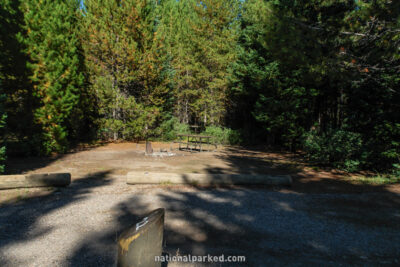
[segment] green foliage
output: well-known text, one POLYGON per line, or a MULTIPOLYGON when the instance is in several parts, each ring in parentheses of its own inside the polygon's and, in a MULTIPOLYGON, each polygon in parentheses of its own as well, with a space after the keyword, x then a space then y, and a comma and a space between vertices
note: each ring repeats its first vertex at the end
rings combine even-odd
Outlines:
POLYGON ((80 17, 83 23, 81 36, 85 51, 86 59, 86 66, 89 71, 91 87, 97 98, 98 112, 99 119, 97 120, 102 137, 108 139, 131 139, 146 138, 153 135, 158 122, 163 119, 162 112, 168 104, 168 90, 165 67, 163 62, 161 42, 157 35, 155 22, 157 13, 157 8, 154 1, 121 1, 109 0, 105 1, 95 0, 89 0, 85 2, 86 7, 84 16, 80 17))
MULTIPOLYGON (((32 136, 35 132, 33 125, 33 116, 32 107, 36 105, 32 95, 32 86, 29 82, 28 77, 30 73, 26 65, 29 58, 24 52, 25 47, 18 37, 21 32, 23 32, 24 17, 19 7, 21 0, 0 0, 0 76, 2 91, 6 96, 3 105, 8 117, 7 122, 7 131, 8 139, 27 140, 32 140, 32 136)), ((26 146, 27 151, 30 151, 30 146, 26 146)))
POLYGON ((304 135, 304 150, 307 154, 308 159, 315 163, 340 168, 350 172, 358 170, 360 167, 360 160, 359 162, 362 146, 362 142, 360 134, 343 130, 330 130, 319 135, 316 131, 312 131, 304 135))
POLYGON ((330 143, 320 140, 313 146, 309 141, 304 149, 312 150, 317 159, 325 164, 338 165, 349 170, 360 168, 388 169, 398 161, 400 153, 399 110, 400 94, 398 85, 400 80, 399 72, 400 60, 398 53, 400 1, 330 1, 326 0, 306 1, 274 1, 248 0, 243 4, 238 52, 238 59, 231 69, 231 86, 230 97, 232 101, 229 118, 235 128, 242 128, 246 135, 265 141, 271 145, 283 146, 294 151, 302 147, 301 136, 313 127, 318 131, 321 138, 341 129, 358 134, 363 144, 362 152, 342 162, 325 158, 329 156, 314 151, 331 150, 330 143))
POLYGON ((158 129, 158 136, 160 136, 162 140, 167 141, 177 140, 177 134, 189 134, 190 132, 190 128, 188 124, 180 123, 178 118, 173 117, 172 118, 161 123, 158 129))
POLYGON ((235 130, 228 128, 216 126, 208 126, 202 134, 204 135, 208 135, 213 137, 214 141, 220 144, 228 144, 235 145, 241 143, 242 140, 239 132, 235 130))
POLYGON ((379 174, 373 176, 369 176, 355 177, 350 179, 356 183, 358 183, 372 185, 382 185, 395 184, 400 183, 400 176, 398 176, 390 174, 379 174))
POLYGON ((193 0, 183 1, 167 0, 162 3, 162 14, 159 29, 160 37, 164 39, 169 62, 173 72, 171 79, 174 101, 174 114, 182 122, 208 125, 213 124, 221 124, 226 113, 228 85, 228 69, 236 57, 235 45, 237 38, 237 32, 238 0, 215 0, 197 1, 193 0))
POLYGON ((0 152, 0 173, 4 172, 4 164, 3 164, 6 159, 6 155, 5 136, 5 130, 7 115, 5 112, 4 105, 5 99, 6 99, 4 94, 2 94, 2 86, 0 82, 0 145, 1 143, 0 152))
POLYGON ((393 164, 393 175, 398 178, 400 179, 400 164, 393 164))
POLYGON ((234 128, 243 128, 245 132, 272 145, 278 144, 287 148, 294 150, 312 117, 313 106, 318 92, 315 88, 303 83, 307 70, 299 63, 300 56, 296 57, 296 63, 290 61, 290 56, 281 54, 284 50, 291 53, 297 53, 296 49, 285 50, 282 43, 289 45, 296 41, 287 31, 288 27, 287 22, 278 20, 271 3, 259 0, 245 1, 243 12, 241 37, 238 49, 239 58, 232 68, 232 84, 231 97, 233 101, 232 118, 234 128))
POLYGON ((158 111, 157 108, 147 107, 136 101, 135 97, 131 96, 125 96, 112 87, 111 82, 112 78, 102 77, 97 77, 97 78, 91 87, 97 92, 98 102, 98 110, 100 117, 98 118, 97 125, 99 125, 99 133, 98 137, 102 139, 110 139, 116 132, 123 140, 143 139, 153 134, 152 132, 156 121, 158 111))
MULTIPOLYGON (((237 131, 229 128, 216 126, 207 126, 205 130, 200 134, 205 135, 212 136, 214 142, 221 144, 232 144, 230 145, 241 144, 242 140, 240 133, 237 131)), ((180 123, 178 118, 172 117, 172 118, 163 122, 157 130, 157 135, 161 136, 162 140, 166 141, 177 140, 177 134, 190 134, 191 132, 190 126, 188 124, 180 123)))
POLYGON ((7 138, 11 145, 35 153, 65 152, 68 147, 94 133, 101 139, 125 140, 155 138, 174 140, 177 133, 189 133, 188 124, 200 125, 220 143, 240 143, 242 138, 251 143, 264 143, 293 150, 304 149, 312 161, 352 171, 360 169, 390 170, 399 164, 400 152, 400 66, 399 46, 400 34, 400 1, 301 0, 297 1, 277 0, 272 1, 256 0, 189 0, 185 1, 167 0, 85 0, 85 9, 79 9, 79 1, 0 0, 0 77, 6 97, 3 102, 7 119, 7 138))
POLYGON ((68 137, 81 117, 81 98, 84 94, 84 77, 82 71, 83 62, 80 55, 77 25, 77 19, 78 1, 39 1, 24 0, 21 7, 24 13, 24 25, 25 33, 20 33, 19 38, 26 45, 26 52, 30 59, 27 64, 32 73, 29 78, 33 86, 32 95, 39 101, 39 106, 33 109, 35 123, 41 127, 41 132, 35 133, 41 144, 40 153, 47 154, 54 152, 65 152, 69 142, 68 137))

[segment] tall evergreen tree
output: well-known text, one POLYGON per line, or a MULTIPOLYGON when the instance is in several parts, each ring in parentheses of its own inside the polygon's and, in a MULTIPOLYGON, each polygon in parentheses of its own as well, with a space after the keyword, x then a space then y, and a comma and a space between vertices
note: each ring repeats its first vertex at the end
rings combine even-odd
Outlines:
POLYGON ((228 85, 229 69, 236 57, 236 46, 238 30, 239 1, 235 0, 207 0, 203 1, 198 1, 194 7, 198 17, 198 22, 194 25, 195 37, 192 41, 192 44, 196 50, 200 65, 197 83, 197 87, 200 92, 200 96, 195 103, 199 114, 200 119, 204 125, 221 125, 226 114, 227 104, 228 85))
POLYGON ((175 113, 182 123, 201 123, 205 125, 214 124, 222 124, 226 110, 226 97, 228 81, 228 69, 235 57, 235 45, 237 34, 238 1, 175 1, 171 0, 164 2, 160 29, 160 33, 165 40, 167 52, 171 59, 171 64, 174 71, 173 79, 175 103, 175 113))
POLYGON ((6 115, 4 105, 6 96, 3 92, 3 88, 0 79, 0 173, 4 172, 4 162, 6 159, 6 149, 5 142, 6 144, 5 130, 7 114, 6 115))
POLYGON ((344 127, 358 132, 362 135, 363 143, 362 157, 363 164, 371 168, 390 168, 394 164, 400 164, 400 105, 400 56, 400 1, 392 1, 376 0, 378 1, 357 1, 357 6, 347 15, 345 24, 341 30, 342 48, 340 52, 341 66, 348 74, 348 81, 349 85, 344 92, 344 100, 342 112, 344 127))
POLYGON ((240 38, 239 57, 233 68, 231 98, 236 111, 231 116, 237 122, 254 121, 250 124, 240 123, 237 127, 246 127, 251 134, 260 128, 259 136, 268 140, 270 144, 281 145, 294 149, 301 147, 304 136, 311 134, 314 139, 307 138, 307 146, 318 146, 322 157, 331 153, 332 157, 326 161, 340 161, 339 165, 368 166, 372 163, 376 166, 387 167, 399 160, 398 140, 399 138, 397 108, 398 94, 398 33, 399 3, 382 1, 329 1, 325 0, 305 1, 272 1, 250 0, 245 2, 241 21, 242 29, 240 38), (242 114, 243 110, 252 115, 252 119, 242 114), (353 144, 345 147, 352 140, 353 144))
POLYGON ((67 150, 69 133, 73 131, 75 125, 81 118, 79 110, 84 81, 82 70, 82 59, 80 55, 77 27, 77 13, 80 2, 71 0, 65 1, 58 0, 54 1, 47 0, 41 1, 27 0, 22 3, 22 9, 24 13, 25 28, 26 32, 21 36, 26 46, 26 53, 31 57, 28 66, 32 72, 30 78, 33 85, 33 95, 40 101, 40 105, 34 112, 35 122, 41 126, 42 133, 38 134, 37 140, 41 145, 40 153, 47 154, 51 152, 62 152, 67 150))
POLYGON ((151 132, 155 122, 159 119, 165 100, 164 96, 168 91, 161 74, 163 69, 162 63, 159 58, 161 43, 157 41, 156 23, 156 1, 136 0, 123 1, 109 0, 104 1, 94 0, 85 1, 84 30, 82 36, 87 58, 87 67, 90 72, 91 82, 98 98, 101 119, 100 124, 105 133, 112 133, 114 140, 121 138, 134 138, 143 137, 151 132))
POLYGON ((200 97, 199 91, 196 83, 199 66, 197 59, 195 50, 191 42, 195 38, 193 26, 197 19, 197 16, 194 9, 195 1, 190 0, 186 1, 179 1, 169 0, 163 2, 159 30, 160 39, 164 40, 166 54, 165 61, 169 64, 172 71, 170 77, 173 89, 174 105, 174 115, 178 118, 180 122, 186 123, 193 122, 195 111, 194 106, 195 100, 200 97))
POLYGON ((268 140, 271 144, 274 138, 272 134, 265 135, 265 126, 255 118, 255 106, 261 92, 267 85, 276 86, 272 83, 278 75, 278 64, 272 60, 267 45, 266 37, 272 13, 270 5, 267 1, 259 0, 249 0, 244 2, 241 10, 240 27, 240 33, 237 45, 237 59, 234 63, 231 69, 229 98, 230 102, 229 117, 229 126, 242 129, 247 140, 262 140, 264 136, 268 136, 268 140))
POLYGON ((11 139, 22 142, 26 144, 30 142, 34 129, 32 111, 34 107, 34 102, 32 96, 32 87, 29 81, 28 77, 30 73, 26 65, 29 58, 23 51, 24 45, 20 41, 18 37, 23 30, 24 16, 20 9, 21 0, 0 0, 0 78, 2 81, 2 86, 3 92, 6 96, 4 104, 4 107, 8 114, 7 131, 11 139))

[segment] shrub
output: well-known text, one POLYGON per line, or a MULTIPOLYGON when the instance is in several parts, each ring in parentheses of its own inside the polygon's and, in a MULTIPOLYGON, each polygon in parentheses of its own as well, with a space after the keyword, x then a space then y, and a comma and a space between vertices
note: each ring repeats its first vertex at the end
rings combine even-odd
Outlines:
POLYGON ((180 123, 178 119, 174 117, 170 119, 165 121, 158 127, 157 131, 162 140, 167 141, 176 140, 177 138, 177 134, 189 134, 190 130, 189 125, 182 123, 180 123))
POLYGON ((239 132, 235 130, 228 128, 221 127, 215 126, 208 126, 204 132, 201 134, 212 136, 214 139, 214 141, 220 144, 230 144, 232 145, 241 143, 241 136, 239 132))
POLYGON ((360 134, 339 129, 340 130, 330 130, 322 134, 318 134, 314 131, 309 132, 304 136, 303 147, 309 160, 315 163, 323 165, 336 167, 350 172, 358 170, 361 164, 361 156, 362 140, 360 134))
POLYGON ((393 175, 398 178, 400 178, 400 164, 393 164, 393 175))

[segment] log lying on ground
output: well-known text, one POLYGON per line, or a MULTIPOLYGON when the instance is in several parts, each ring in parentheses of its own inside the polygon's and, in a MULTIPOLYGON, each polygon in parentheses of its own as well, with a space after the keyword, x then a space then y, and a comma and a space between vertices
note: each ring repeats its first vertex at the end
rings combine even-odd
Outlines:
POLYGON ((71 173, 48 173, 46 174, 39 174, 17 175, 0 175, 0 189, 28 188, 33 187, 59 187, 68 186, 71 182, 71 173))
POLYGON ((127 184, 187 184, 210 185, 292 185, 292 178, 288 175, 277 175, 255 174, 213 174, 187 173, 185 174, 169 173, 134 172, 129 172, 127 176, 127 184))

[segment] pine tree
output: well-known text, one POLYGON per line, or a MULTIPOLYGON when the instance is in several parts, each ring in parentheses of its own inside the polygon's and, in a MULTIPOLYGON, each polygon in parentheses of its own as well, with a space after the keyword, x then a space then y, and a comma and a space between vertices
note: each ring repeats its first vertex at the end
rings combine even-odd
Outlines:
POLYGON ((192 42, 194 38, 194 32, 193 25, 196 20, 196 14, 194 9, 195 1, 190 0, 186 1, 180 1, 171 0, 163 2, 159 30, 160 37, 164 40, 166 53, 166 60, 172 69, 170 77, 173 89, 174 105, 174 113, 181 123, 188 123, 197 117, 193 116, 196 112, 193 105, 200 96, 199 91, 196 85, 196 76, 198 72, 198 65, 196 54, 192 42))
POLYGON ((340 52, 341 67, 346 71, 349 85, 343 92, 344 98, 342 110, 343 127, 361 133, 363 141, 363 147, 361 163, 365 166, 376 169, 381 168, 390 168, 400 163, 400 109, 398 104, 400 100, 400 55, 399 51, 400 37, 400 1, 391 1, 379 0, 375 1, 357 1, 355 7, 347 15, 341 33, 342 46, 340 52))
POLYGON ((2 82, 3 93, 7 96, 4 102, 4 107, 8 116, 7 129, 8 134, 14 139, 25 143, 25 145, 30 142, 34 129, 32 112, 34 105, 32 94, 32 88, 28 78, 30 72, 26 66, 29 57, 23 52, 24 46, 19 40, 18 35, 23 31, 24 17, 20 9, 20 0, 0 0, 0 78, 2 82))
POLYGON ((156 13, 156 3, 152 1, 142 1, 136 0, 124 1, 108 0, 104 1, 94 0, 85 1, 84 30, 82 36, 87 58, 87 67, 90 72, 91 81, 93 88, 96 93, 101 116, 100 125, 106 135, 112 132, 113 139, 124 138, 136 138, 143 137, 149 133, 160 116, 165 99, 164 95, 168 92, 161 74, 163 69, 162 63, 159 59, 161 44, 158 40, 155 27, 156 13))
POLYGON ((241 19, 241 34, 239 39, 238 58, 232 69, 232 88, 230 95, 234 112, 230 115, 236 127, 248 129, 247 132, 253 134, 258 132, 258 137, 268 141, 272 145, 280 145, 294 150, 304 144, 305 148, 313 146, 311 150, 320 150, 313 158, 321 156, 321 163, 353 169, 363 166, 380 166, 386 168, 399 161, 399 144, 396 140, 400 139, 398 108, 395 103, 399 102, 398 83, 398 72, 399 60, 398 53, 399 28, 400 2, 372 1, 327 1, 323 0, 307 1, 273 1, 249 0, 244 3, 241 19), (327 155, 336 155, 326 160, 327 155))
POLYGON ((6 123, 7 114, 5 113, 4 104, 6 97, 2 89, 1 79, 0 81, 0 142, 2 146, 0 148, 0 173, 4 172, 4 164, 3 164, 6 159, 5 133, 5 129, 6 123))
POLYGON ((221 0, 208 0, 204 1, 198 1, 194 8, 195 8, 198 18, 198 22, 194 27, 196 37, 193 41, 193 45, 197 49, 201 66, 199 73, 198 87, 201 92, 201 96, 196 103, 200 111, 200 118, 204 125, 218 125, 222 124, 226 113, 227 105, 226 97, 227 97, 229 70, 236 57, 236 46, 238 30, 238 1, 234 0, 225 1, 221 0))
POLYGON ((72 0, 64 1, 59 0, 55 1, 45 0, 39 2, 35 0, 25 0, 22 5, 24 16, 26 33, 21 36, 26 46, 26 53, 31 57, 28 66, 32 72, 31 81, 33 85, 33 95, 40 101, 40 105, 34 112, 35 122, 41 126, 42 133, 38 133, 36 138, 41 144, 40 153, 45 154, 52 152, 64 152, 68 147, 69 132, 73 129, 76 122, 79 118, 79 104, 84 81, 82 70, 82 61, 79 49, 79 42, 77 34, 77 11, 80 3, 72 0))
MULTIPOLYGON (((233 70, 232 89, 233 104, 238 112, 234 116, 236 122, 245 122, 244 126, 252 139, 256 137, 272 145, 279 144, 293 149, 308 125, 305 121, 310 121, 313 99, 314 89, 312 85, 306 87, 301 78, 305 76, 307 62, 311 57, 306 55, 301 48, 312 43, 314 39, 307 38, 303 41, 301 35, 293 23, 287 18, 289 14, 276 8, 273 3, 259 0, 246 1, 242 14, 242 27, 239 50, 239 58, 233 70)), ((319 49, 315 48, 310 50, 310 54, 319 49)))
MULTIPOLYGON (((229 98, 230 102, 229 110, 230 126, 236 128, 242 128, 247 140, 262 140, 265 134, 265 126, 256 119, 254 109, 261 90, 268 84, 277 77, 277 64, 271 60, 271 56, 266 43, 266 35, 271 15, 271 10, 268 2, 261 0, 248 0, 243 5, 240 14, 240 33, 237 45, 237 59, 234 63, 231 69, 229 98)), ((269 133, 269 142, 273 142, 273 134, 269 133)))
POLYGON ((228 69, 235 57, 235 45, 237 34, 238 1, 171 1, 164 2, 161 26, 161 34, 165 37, 168 54, 171 58, 171 64, 174 71, 173 79, 175 102, 175 111, 181 122, 189 123, 202 123, 206 125, 213 124, 217 125, 222 124, 227 107, 226 100, 228 81, 228 69))

